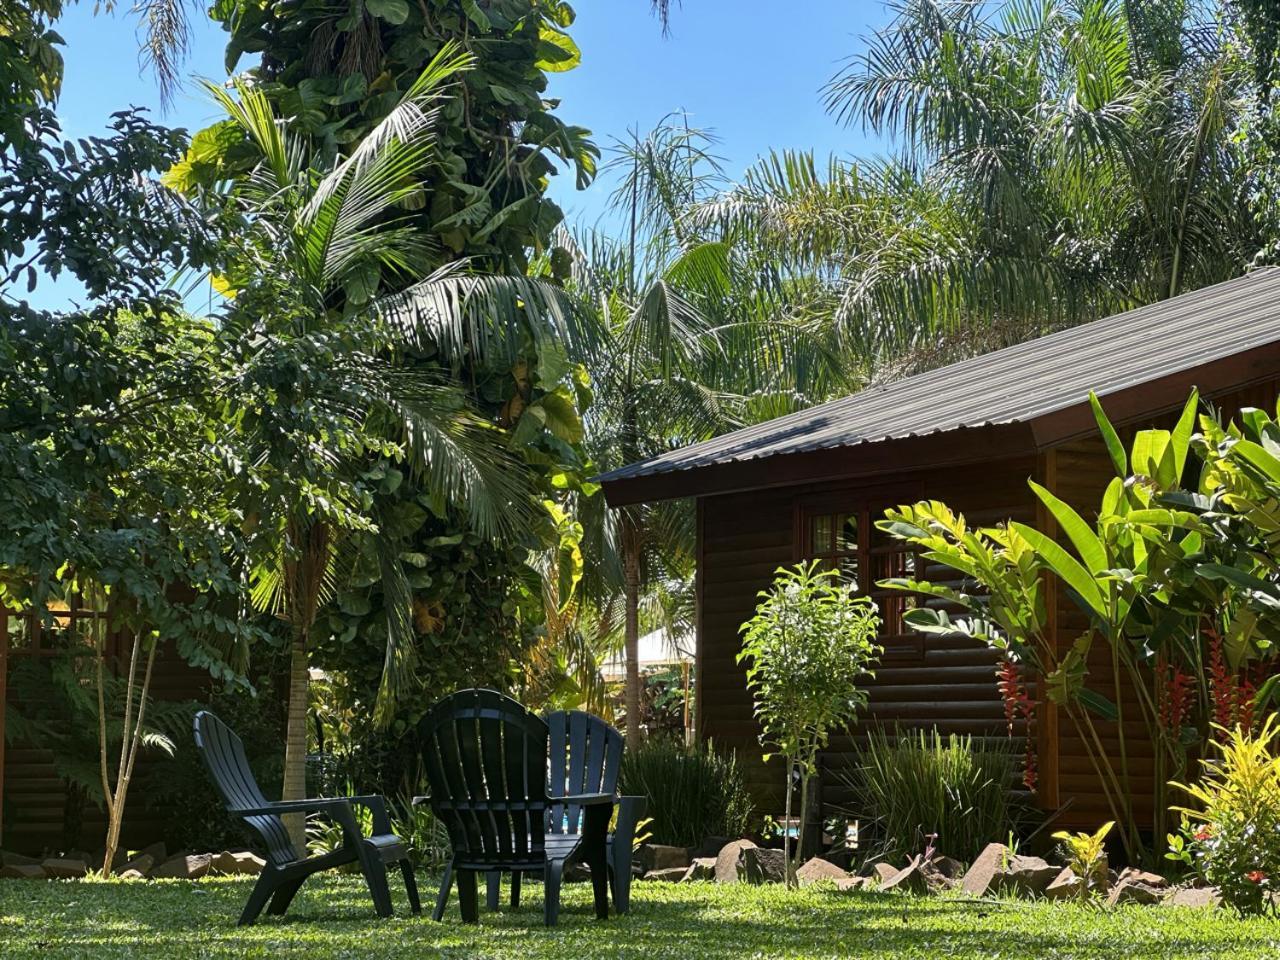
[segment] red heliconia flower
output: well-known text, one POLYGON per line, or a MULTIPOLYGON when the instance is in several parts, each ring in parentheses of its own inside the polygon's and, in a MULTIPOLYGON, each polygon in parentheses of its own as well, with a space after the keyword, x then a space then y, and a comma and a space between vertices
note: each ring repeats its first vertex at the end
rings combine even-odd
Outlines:
POLYGON ((1212 838, 1212 832, 1208 827, 1204 827, 1195 833, 1193 839, 1202 842, 1212 838))
MULTIPOLYGON (((1209 685, 1215 723, 1225 729, 1231 729, 1237 723, 1239 705, 1237 683, 1237 678, 1231 674, 1226 665, 1221 636, 1212 628, 1207 628, 1209 660, 1209 685)), ((1226 735, 1220 729, 1215 735, 1220 739, 1226 735)))
POLYGON ((1246 874, 1246 879, 1256 884, 1260 884, 1267 879, 1267 875, 1260 870, 1253 870, 1246 874))

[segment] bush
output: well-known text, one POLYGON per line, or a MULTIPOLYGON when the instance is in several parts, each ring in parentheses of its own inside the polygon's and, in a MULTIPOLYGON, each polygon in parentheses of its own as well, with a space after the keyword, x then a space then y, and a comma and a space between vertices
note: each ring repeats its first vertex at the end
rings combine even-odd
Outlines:
POLYGON ((920 852, 932 843, 940 852, 970 863, 987 843, 1004 840, 1021 829, 1029 810, 1014 794, 1018 778, 1017 744, 1004 740, 984 741, 953 734, 945 738, 936 730, 905 734, 873 729, 858 758, 842 778, 855 794, 854 815, 873 828, 871 853, 897 860, 920 852))
POLYGON ((621 789, 624 794, 645 796, 648 802, 647 815, 652 821, 648 827, 652 842, 680 846, 695 846, 707 837, 720 836, 734 838, 743 836, 748 829, 754 806, 747 792, 742 772, 733 753, 717 753, 712 744, 687 748, 677 742, 655 738, 625 752, 621 774, 621 789))
POLYGON ((1186 861, 1210 884, 1219 888, 1224 901, 1241 914, 1276 913, 1275 892, 1280 890, 1280 758, 1272 749, 1278 732, 1275 715, 1271 715, 1256 735, 1237 727, 1226 736, 1225 742, 1212 744, 1221 756, 1201 761, 1205 775, 1197 785, 1174 784, 1193 798, 1197 808, 1175 807, 1183 816, 1181 836, 1170 837, 1171 858, 1186 861))

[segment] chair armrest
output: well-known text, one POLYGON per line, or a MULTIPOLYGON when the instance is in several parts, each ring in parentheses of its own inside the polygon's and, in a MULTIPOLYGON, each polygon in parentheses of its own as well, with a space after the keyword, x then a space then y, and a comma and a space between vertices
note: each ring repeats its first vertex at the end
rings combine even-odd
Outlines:
POLYGON ((366 807, 371 812, 373 823, 373 831, 375 835, 392 835, 393 831, 385 800, 381 795, 361 795, 346 798, 349 803, 366 807))
POLYGON ((411 805, 416 806, 420 806, 431 802, 432 798, 428 795, 418 795, 411 798, 411 805))
POLYGON ((308 799, 272 802, 260 807, 238 808, 229 808, 229 812, 242 817, 255 816, 278 815, 301 812, 321 812, 331 810, 349 809, 350 800, 345 798, 311 798, 308 799))
POLYGON ((553 798, 555 802, 581 806, 591 806, 607 804, 613 804, 616 798, 613 794, 603 793, 595 793, 593 794, 572 794, 553 798))

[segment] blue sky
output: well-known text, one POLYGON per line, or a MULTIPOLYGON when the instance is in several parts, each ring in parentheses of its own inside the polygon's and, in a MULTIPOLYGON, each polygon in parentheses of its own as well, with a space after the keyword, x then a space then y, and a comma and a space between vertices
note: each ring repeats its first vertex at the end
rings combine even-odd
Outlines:
MULTIPOLYGON (((584 55, 579 69, 552 77, 549 95, 562 99, 559 113, 566 121, 589 128, 602 147, 634 128, 646 131, 670 111, 686 109, 694 125, 712 129, 720 139, 717 151, 733 178, 772 147, 813 149, 819 154, 858 155, 877 151, 878 145, 861 130, 842 127, 822 109, 820 89, 845 59, 862 48, 862 38, 884 24, 890 15, 881 0, 797 0, 789 5, 757 0, 689 0, 674 11, 671 36, 664 38, 646 0, 579 0, 573 34, 584 55)), ((192 83, 179 93, 171 110, 162 113, 155 82, 138 64, 135 22, 126 13, 94 16, 88 0, 70 6, 58 28, 65 40, 66 75, 59 110, 68 137, 99 133, 112 112, 130 105, 150 107, 157 120, 195 130, 215 117, 215 111, 192 83)), ((215 24, 197 21, 185 73, 220 80, 225 77, 223 57, 224 36, 215 24)), ((573 220, 594 220, 601 214, 610 186, 602 181, 579 193, 570 177, 559 177, 551 192, 573 220)), ((41 306, 58 306, 74 295, 67 284, 45 282, 33 298, 41 306)), ((239 67, 252 65, 247 56, 239 67)))

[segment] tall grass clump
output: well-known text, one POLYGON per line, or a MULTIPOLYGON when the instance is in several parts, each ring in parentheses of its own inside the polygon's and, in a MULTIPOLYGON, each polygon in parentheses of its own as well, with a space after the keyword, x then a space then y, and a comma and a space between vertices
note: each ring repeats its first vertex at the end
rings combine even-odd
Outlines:
POLYGON ((652 842, 680 846, 696 846, 708 837, 740 837, 747 833, 754 807, 746 788, 743 773, 734 753, 717 753, 711 743, 689 747, 668 739, 654 738, 625 753, 621 774, 621 789, 624 794, 647 797, 647 815, 653 821, 647 826, 652 842))
POLYGON ((868 854, 898 860, 915 854, 932 845, 939 852, 970 863, 989 842, 1004 840, 1024 827, 1030 808, 1015 795, 1019 774, 1016 743, 1005 740, 980 740, 954 734, 944 737, 937 730, 903 733, 874 729, 843 778, 856 797, 852 811, 861 821, 863 837, 871 836, 868 854))

